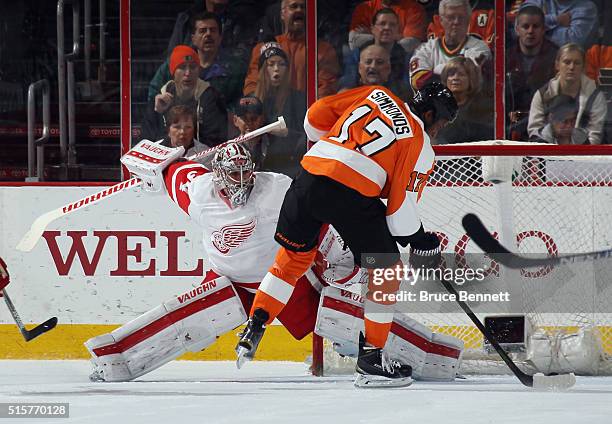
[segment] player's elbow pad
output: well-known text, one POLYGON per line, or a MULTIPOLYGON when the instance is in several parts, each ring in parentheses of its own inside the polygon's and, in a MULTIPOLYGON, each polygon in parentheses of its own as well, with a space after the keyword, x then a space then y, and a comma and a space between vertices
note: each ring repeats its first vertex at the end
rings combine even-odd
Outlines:
POLYGON ((413 234, 408 236, 396 236, 394 237, 395 241, 403 247, 407 247, 409 244, 413 245, 412 244, 421 240, 425 237, 425 232, 423 226, 421 225, 418 231, 413 234))

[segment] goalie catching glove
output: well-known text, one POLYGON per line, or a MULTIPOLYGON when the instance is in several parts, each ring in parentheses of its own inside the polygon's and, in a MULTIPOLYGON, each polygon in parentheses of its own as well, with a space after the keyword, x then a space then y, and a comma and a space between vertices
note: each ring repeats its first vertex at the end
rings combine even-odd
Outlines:
POLYGON ((155 192, 163 192, 164 188, 164 182, 163 171, 172 163, 183 156, 185 152, 184 147, 179 147, 173 148, 164 146, 158 142, 154 142, 147 140, 142 140, 121 158, 122 165, 125 165, 132 175, 139 178, 143 181, 143 186, 146 191, 155 192))
POLYGON ((410 253, 409 260, 410 266, 414 269, 422 268, 427 269, 433 269, 438 268, 441 262, 441 248, 439 239, 435 233, 425 232, 422 237, 410 243, 410 253))

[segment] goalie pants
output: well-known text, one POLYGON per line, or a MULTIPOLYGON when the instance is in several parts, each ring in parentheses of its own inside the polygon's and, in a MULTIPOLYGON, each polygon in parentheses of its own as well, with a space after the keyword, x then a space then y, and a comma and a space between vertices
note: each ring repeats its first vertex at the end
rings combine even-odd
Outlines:
POLYGON ((274 264, 262 281, 250 313, 259 308, 266 310, 270 316, 269 323, 282 311, 292 294, 298 280, 311 267, 316 255, 319 235, 322 227, 325 223, 333 225, 354 255, 356 263, 370 270, 370 283, 366 305, 365 322, 366 339, 370 344, 380 347, 384 346, 390 329, 393 315, 393 302, 385 300, 373 300, 376 291, 388 294, 397 292, 400 283, 395 279, 386 280, 376 287, 371 286, 373 269, 390 267, 398 263, 400 255, 395 241, 388 228, 386 220, 386 207, 378 197, 368 197, 327 177, 314 175, 302 170, 287 192, 281 209, 275 237, 276 241, 282 246, 277 253, 274 264))
MULTIPOLYGON (((318 291, 314 288, 306 277, 301 277, 297 282, 295 289, 287 304, 286 308, 278 314, 277 318, 285 328, 296 340, 300 340, 309 334, 314 330, 320 295, 318 291)), ((249 311, 252 307, 256 295, 251 291, 252 283, 238 283, 234 282, 233 285, 244 307, 245 311, 249 311)), ((211 280, 219 276, 212 271, 208 271, 205 278, 205 281, 211 280)))

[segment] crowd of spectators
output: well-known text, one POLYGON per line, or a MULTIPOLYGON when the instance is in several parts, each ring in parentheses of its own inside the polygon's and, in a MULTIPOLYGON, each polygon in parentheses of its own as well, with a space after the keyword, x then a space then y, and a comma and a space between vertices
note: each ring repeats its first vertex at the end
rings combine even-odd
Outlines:
MULTIPOLYGON (((167 57, 151 78, 148 91, 149 105, 143 123, 142 136, 195 149, 219 144, 230 136, 253 130, 284 115, 289 131, 286 137, 266 135, 252 146, 258 169, 280 171, 293 176, 306 145, 302 124, 306 109, 307 68, 306 33, 306 0, 196 0, 192 7, 178 14, 168 45, 167 57)), ((332 2, 318 1, 317 40, 317 96, 322 97, 362 85, 385 85, 406 101, 415 91, 431 81, 441 81, 454 93, 460 107, 457 121, 439 133, 434 143, 442 144, 494 139, 493 95, 495 15, 494 1, 456 0, 340 0, 332 2)), ((612 30, 602 15, 611 16, 599 0, 516 0, 506 4, 507 34, 506 56, 505 91, 507 138, 563 144, 598 144, 612 141, 605 125, 609 116, 606 93, 612 85, 612 30)))

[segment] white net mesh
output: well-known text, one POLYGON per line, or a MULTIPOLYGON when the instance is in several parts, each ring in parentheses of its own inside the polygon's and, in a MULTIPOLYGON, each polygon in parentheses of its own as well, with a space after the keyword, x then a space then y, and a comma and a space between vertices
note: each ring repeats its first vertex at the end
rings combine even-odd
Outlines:
MULTIPOLYGON (((495 156, 490 154, 483 156, 469 156, 437 157, 435 167, 419 206, 420 214, 426 229, 436 231, 441 236, 443 252, 454 253, 455 261, 463 261, 466 254, 481 252, 467 236, 460 223, 465 213, 475 213, 505 246, 520 254, 546 253, 552 256, 612 248, 612 224, 608 218, 612 205, 612 156, 495 156)), ((588 329, 599 352, 588 374, 612 374, 612 316, 609 312, 612 301, 612 286, 602 264, 585 263, 574 267, 513 271, 492 267, 501 277, 521 282, 521 300, 528 320, 534 327, 534 331, 543 331, 552 337, 588 329)), ((414 318, 436 331, 461 338, 465 344, 464 360, 461 370, 465 373, 498 373, 508 371, 497 355, 486 354, 483 349, 483 337, 466 315, 460 313, 436 314, 418 313, 414 318)), ((343 372, 353 368, 349 359, 339 359, 327 345, 324 354, 325 373, 343 372)), ((516 353, 515 360, 528 370, 530 364, 523 362, 524 354, 516 353)))

